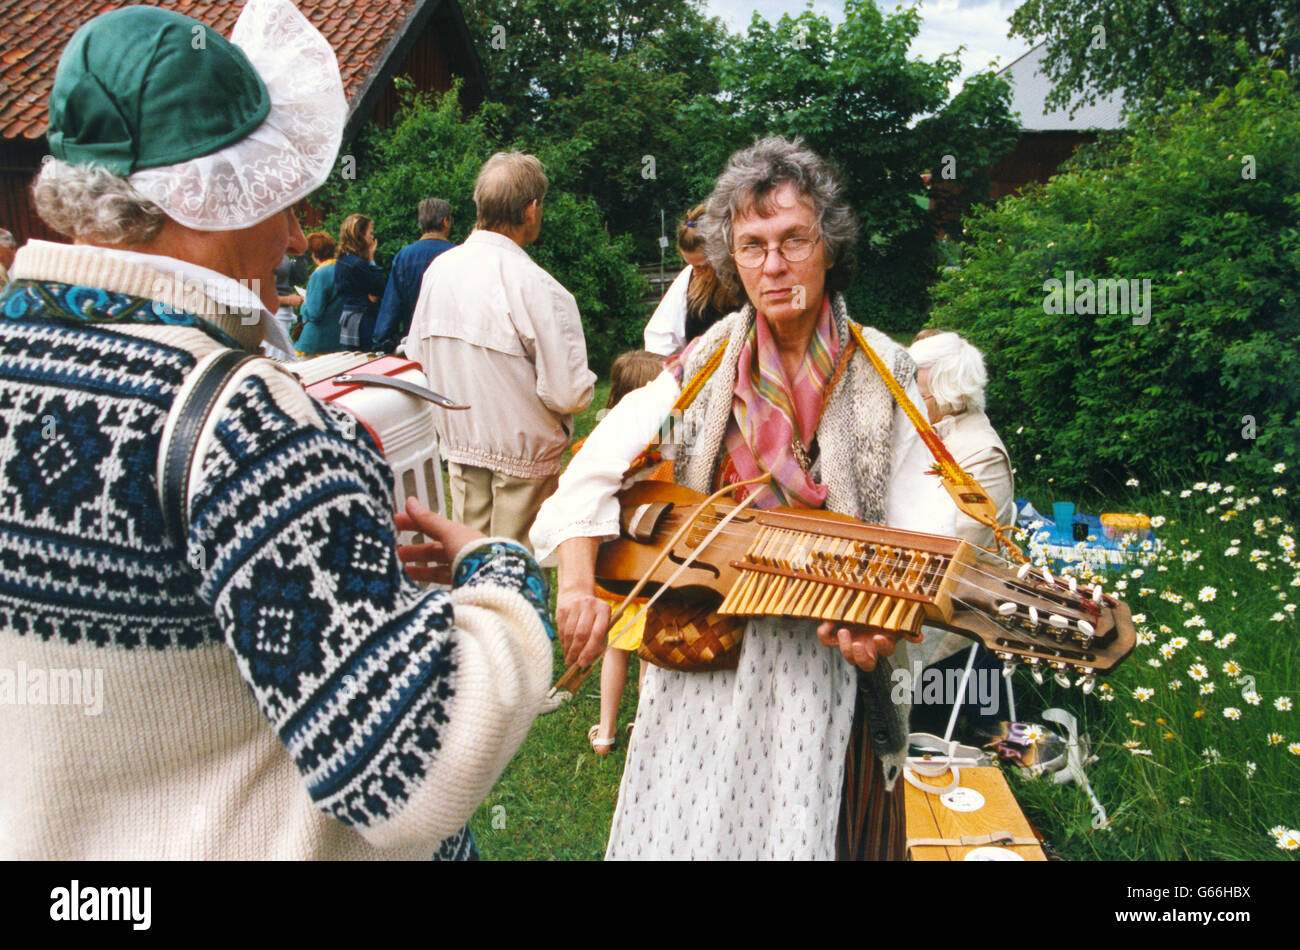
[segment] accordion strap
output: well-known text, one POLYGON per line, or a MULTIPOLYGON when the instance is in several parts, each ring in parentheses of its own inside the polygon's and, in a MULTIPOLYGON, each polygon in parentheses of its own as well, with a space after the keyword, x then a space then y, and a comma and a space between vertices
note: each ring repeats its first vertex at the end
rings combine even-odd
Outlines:
POLYGON ((240 350, 226 349, 210 354, 199 361, 186 380, 169 413, 160 443, 157 476, 158 491, 165 531, 177 550, 185 551, 189 524, 188 489, 191 473, 201 434, 212 412, 231 381, 247 362, 260 358, 240 350))

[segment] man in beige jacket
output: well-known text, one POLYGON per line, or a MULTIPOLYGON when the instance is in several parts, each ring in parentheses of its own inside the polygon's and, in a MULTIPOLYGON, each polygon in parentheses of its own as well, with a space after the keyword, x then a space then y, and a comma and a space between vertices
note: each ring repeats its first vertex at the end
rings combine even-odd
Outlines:
POLYGON ((407 354, 421 363, 433 387, 470 406, 468 411, 437 411, 441 452, 448 462, 454 518, 495 537, 508 537, 527 544, 529 529, 542 502, 556 489, 562 454, 572 434, 572 416, 591 404, 596 376, 589 369, 580 315, 574 297, 522 249, 539 237, 547 180, 541 162, 532 155, 511 152, 494 154, 481 169, 474 190, 477 226, 463 244, 436 257, 425 273, 405 348, 407 354))

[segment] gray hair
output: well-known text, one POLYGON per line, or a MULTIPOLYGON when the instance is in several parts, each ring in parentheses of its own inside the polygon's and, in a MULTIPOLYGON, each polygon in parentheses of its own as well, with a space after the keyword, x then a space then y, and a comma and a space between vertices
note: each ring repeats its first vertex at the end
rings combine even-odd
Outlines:
POLYGON ((10 248, 15 248, 17 245, 16 241, 12 234, 8 230, 0 229, 0 245, 10 248))
POLYGON ((34 183, 33 189, 38 215, 54 230, 74 238, 112 246, 145 243, 158 235, 167 219, 162 209, 133 188, 128 180, 96 165, 75 165, 47 156, 34 183))
POLYGON ((452 214, 452 205, 445 200, 437 198, 425 198, 420 201, 418 208, 418 223, 423 234, 439 229, 444 219, 450 218, 452 214))
POLYGON ((985 387, 987 383, 987 373, 982 353, 974 346, 954 332, 942 332, 912 343, 908 350, 920 370, 929 368, 929 389, 939 409, 946 414, 960 412, 968 409, 981 413, 985 407, 985 387))
POLYGON ((772 194, 782 184, 788 182, 812 202, 818 228, 830 260, 835 266, 827 277, 832 290, 844 290, 851 277, 852 252, 860 225, 856 215, 843 196, 843 188, 838 171, 828 162, 804 146, 801 138, 769 137, 733 154, 708 200, 701 227, 706 239, 706 252, 714 271, 742 297, 744 293, 732 256, 733 224, 735 216, 752 208, 770 214, 772 194))

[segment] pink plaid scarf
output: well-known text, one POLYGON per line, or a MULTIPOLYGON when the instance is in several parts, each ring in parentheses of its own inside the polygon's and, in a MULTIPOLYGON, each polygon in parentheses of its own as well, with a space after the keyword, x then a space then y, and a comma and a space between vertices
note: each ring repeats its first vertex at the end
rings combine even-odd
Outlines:
MULTIPOLYGON (((788 379, 766 317, 759 314, 739 354, 731 417, 724 439, 726 454, 718 473, 718 485, 744 481, 770 471, 773 481, 760 488, 754 507, 767 508, 779 506, 821 508, 828 491, 801 468, 791 445, 796 431, 804 448, 809 449, 821 418, 827 384, 839 355, 840 346, 828 295, 803 361, 794 380, 788 379)), ((750 490, 739 489, 738 501, 750 490)))

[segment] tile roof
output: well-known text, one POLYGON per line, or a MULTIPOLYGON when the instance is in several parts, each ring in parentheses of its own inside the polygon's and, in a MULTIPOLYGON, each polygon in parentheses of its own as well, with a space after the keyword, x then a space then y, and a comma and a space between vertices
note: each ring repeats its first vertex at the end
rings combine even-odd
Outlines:
POLYGON ((1010 81, 1013 87, 1011 113, 1019 113, 1020 128, 1025 131, 1064 131, 1123 128, 1125 124, 1122 116, 1123 96, 1117 93, 1100 99, 1094 105, 1081 107, 1071 118, 1069 109, 1047 112, 1044 102, 1052 87, 1052 82, 1041 69, 1046 53, 1046 42, 1037 45, 998 73, 1010 81))
MULTIPOLYGON (((0 139, 42 138, 48 125, 47 102, 59 56, 77 26, 96 15, 127 4, 110 0, 0 0, 0 139)), ((337 55, 349 104, 355 107, 370 78, 415 12, 424 3, 437 0, 298 0, 299 7, 330 43, 337 55)), ((155 0, 150 4, 176 10, 215 28, 228 37, 244 0, 155 0)))

